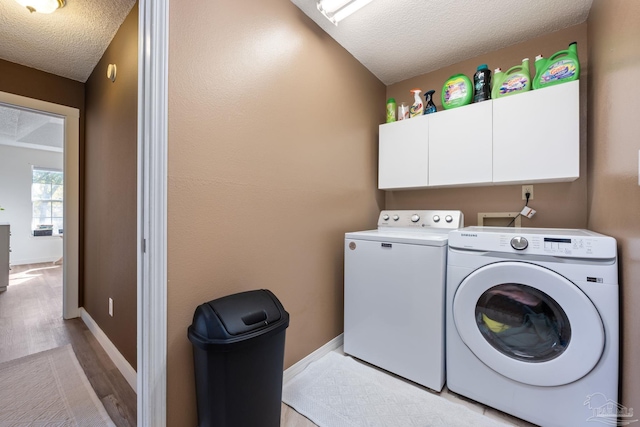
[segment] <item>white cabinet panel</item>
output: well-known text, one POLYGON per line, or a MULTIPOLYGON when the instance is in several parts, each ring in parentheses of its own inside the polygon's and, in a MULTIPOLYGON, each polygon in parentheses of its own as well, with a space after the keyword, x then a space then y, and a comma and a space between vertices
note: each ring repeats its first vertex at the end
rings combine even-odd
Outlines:
POLYGON ((379 175, 378 188, 383 189, 397 189, 417 187, 424 187, 428 185, 428 116, 422 116, 406 120, 380 125, 379 130, 379 175))
POLYGON ((579 177, 579 81, 575 81, 494 100, 493 107, 494 132, 493 137, 493 179, 495 183, 571 181, 579 177))
POLYGON ((579 80, 503 98, 486 101, 394 123, 380 125, 379 154, 379 188, 387 190, 452 186, 572 181, 578 178, 580 165, 579 80))
POLYGON ((480 103, 444 111, 429 115, 429 186, 472 185, 491 183, 492 179, 492 107, 491 102, 486 101, 480 103))

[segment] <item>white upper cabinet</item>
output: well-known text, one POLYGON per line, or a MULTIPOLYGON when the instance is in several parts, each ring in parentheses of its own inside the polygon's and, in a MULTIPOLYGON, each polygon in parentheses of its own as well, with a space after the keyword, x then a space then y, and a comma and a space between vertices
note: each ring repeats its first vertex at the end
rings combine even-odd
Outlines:
POLYGON ((546 182, 573 181, 579 177, 579 80, 512 96, 494 100, 493 105, 494 132, 493 139, 493 182, 502 184, 515 183, 525 181, 529 183, 546 182))
POLYGON ((397 122, 380 125, 379 142, 379 188, 388 190, 438 187, 572 181, 578 178, 580 165, 579 80, 515 95, 456 108, 397 122))
POLYGON ((420 187, 426 187, 428 183, 428 164, 429 154, 427 145, 429 128, 428 116, 422 116, 379 126, 379 171, 378 188, 383 189, 400 189, 420 187))
POLYGON ((455 109, 442 111, 429 116, 429 186, 475 185, 482 184, 490 184, 492 180, 492 104, 487 101, 455 109))

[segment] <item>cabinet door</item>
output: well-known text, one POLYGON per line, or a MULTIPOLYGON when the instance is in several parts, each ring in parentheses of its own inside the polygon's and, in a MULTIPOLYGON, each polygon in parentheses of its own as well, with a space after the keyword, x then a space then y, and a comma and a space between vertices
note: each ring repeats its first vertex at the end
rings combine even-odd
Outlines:
POLYGON ((492 179, 492 106, 490 100, 480 103, 443 111, 430 115, 429 132, 429 186, 442 186, 491 183, 492 179))
POLYGON ((406 120, 380 125, 379 130, 379 156, 378 189, 397 189, 426 187, 428 183, 428 131, 429 125, 428 116, 422 116, 406 120))
POLYGON ((579 81, 575 81, 494 100, 493 105, 494 130, 493 159, 494 170, 493 177, 494 182, 499 183, 573 181, 579 177, 579 81))
POLYGON ((9 243, 10 235, 10 229, 9 225, 1 224, 0 227, 0 291, 4 291, 8 285, 9 280, 10 266, 10 241, 9 243))

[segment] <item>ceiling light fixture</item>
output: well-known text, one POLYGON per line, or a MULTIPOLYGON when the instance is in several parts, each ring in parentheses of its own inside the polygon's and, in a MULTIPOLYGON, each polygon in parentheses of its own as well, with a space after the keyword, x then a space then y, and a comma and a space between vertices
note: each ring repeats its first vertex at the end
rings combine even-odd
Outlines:
POLYGON ((48 14, 52 13, 56 10, 65 6, 66 2, 65 0, 16 0, 19 4, 27 8, 31 13, 35 12, 48 14))
POLYGON ((317 0, 317 9, 330 21, 337 26, 338 22, 355 12, 372 1, 373 0, 317 0))

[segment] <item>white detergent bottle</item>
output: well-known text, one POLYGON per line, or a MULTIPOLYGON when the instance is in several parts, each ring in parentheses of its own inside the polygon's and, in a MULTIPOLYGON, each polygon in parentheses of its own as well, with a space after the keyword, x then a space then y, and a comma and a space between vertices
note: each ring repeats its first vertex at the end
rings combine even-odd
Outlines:
POLYGON ((424 111, 424 106, 423 102, 420 97, 421 89, 412 89, 410 92, 414 94, 414 102, 410 108, 410 118, 423 115, 424 111))

